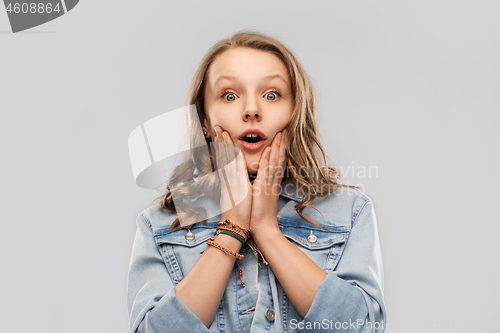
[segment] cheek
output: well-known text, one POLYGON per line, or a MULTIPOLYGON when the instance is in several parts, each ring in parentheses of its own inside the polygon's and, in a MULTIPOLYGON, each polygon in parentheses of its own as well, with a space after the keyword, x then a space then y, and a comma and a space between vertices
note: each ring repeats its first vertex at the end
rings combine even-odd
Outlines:
POLYGON ((283 106, 280 110, 280 112, 278 112, 279 116, 277 119, 281 126, 283 124, 285 125, 289 122, 292 116, 293 108, 293 106, 292 105, 287 103, 288 104, 283 105, 283 106))
POLYGON ((211 127, 212 130, 217 125, 221 126, 223 130, 227 131, 228 132, 233 136, 237 134, 238 130, 238 119, 235 118, 235 116, 228 113, 216 112, 212 112, 214 113, 209 114, 209 123, 211 127))
POLYGON ((207 117, 209 118, 211 126, 221 125, 221 121, 224 121, 225 117, 219 109, 219 111, 215 109, 211 108, 207 110, 207 117))
POLYGON ((276 130, 276 131, 280 131, 285 128, 290 121, 291 119, 292 114, 291 111, 287 110, 283 110, 275 119, 274 125, 276 130))
POLYGON ((211 132, 215 131, 214 130, 214 127, 218 125, 225 129, 224 124, 223 117, 219 117, 221 116, 214 112, 208 112, 206 116, 207 118, 207 123, 211 132))
POLYGON ((286 123, 288 123, 292 117, 293 111, 293 105, 290 105, 287 110, 287 116, 285 117, 286 119, 286 123))

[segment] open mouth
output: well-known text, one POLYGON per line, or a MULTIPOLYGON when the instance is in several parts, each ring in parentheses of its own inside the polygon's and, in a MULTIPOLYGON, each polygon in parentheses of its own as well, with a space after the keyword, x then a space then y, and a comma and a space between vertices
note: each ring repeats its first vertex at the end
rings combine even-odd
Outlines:
POLYGON ((248 143, 256 143, 262 140, 262 138, 256 134, 248 134, 243 138, 243 142, 244 141, 248 143))

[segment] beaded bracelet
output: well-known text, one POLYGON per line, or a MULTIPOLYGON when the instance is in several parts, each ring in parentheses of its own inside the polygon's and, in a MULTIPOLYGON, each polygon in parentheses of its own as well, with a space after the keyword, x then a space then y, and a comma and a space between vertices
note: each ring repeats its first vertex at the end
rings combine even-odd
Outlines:
POLYGON ((207 244, 219 249, 225 253, 233 256, 237 259, 239 260, 243 258, 244 256, 245 255, 241 255, 217 243, 215 243, 215 239, 213 238, 211 238, 211 239, 207 241, 207 244))
MULTIPOLYGON (((239 260, 243 258, 245 256, 236 253, 214 242, 215 238, 211 238, 207 243, 207 244, 215 247, 221 250, 226 253, 231 255, 237 258, 238 259, 237 261, 238 271, 242 287, 245 287, 245 284, 242 278, 242 270, 239 264, 239 260)), ((222 233, 226 233, 226 232, 218 230, 217 229, 216 234, 222 233)), ((235 233, 234 236, 238 236, 235 233)), ((243 239, 239 240, 243 241, 243 239)), ((245 244, 245 242, 241 243, 245 244)), ((203 253, 204 251, 200 252, 203 253)))
POLYGON ((229 227, 223 226, 219 226, 216 232, 219 231, 227 231, 238 235, 246 242, 248 238, 248 236, 240 230, 238 229, 234 229, 229 227))
POLYGON ((245 240, 241 236, 236 233, 230 231, 224 230, 222 230, 218 229, 215 234, 215 236, 221 234, 225 234, 233 237, 240 241, 242 244, 243 245, 245 244, 245 240))
MULTIPOLYGON (((243 244, 242 249, 245 253, 245 245, 249 247, 252 251, 257 260, 258 265, 262 269, 263 267, 261 266, 259 261, 263 261, 264 264, 268 265, 268 263, 265 259, 262 253, 252 238, 251 239, 250 229, 243 227, 236 223, 229 220, 228 218, 223 221, 217 222, 217 228, 214 236, 221 234, 226 234, 238 240, 243 244)), ((219 249, 225 253, 233 256, 238 259, 236 262, 238 267, 238 271, 240 278, 242 287, 245 287, 245 284, 242 279, 242 271, 238 261, 244 257, 244 256, 237 253, 219 244, 215 243, 215 238, 213 237, 207 241, 208 245, 215 247, 219 249)), ((199 253, 203 253, 203 251, 199 253)))
POLYGON ((250 229, 246 228, 243 227, 236 223, 229 220, 230 219, 226 219, 223 221, 221 221, 216 224, 219 226, 224 226, 228 227, 228 226, 233 229, 238 228, 242 230, 247 236, 250 236, 250 229))

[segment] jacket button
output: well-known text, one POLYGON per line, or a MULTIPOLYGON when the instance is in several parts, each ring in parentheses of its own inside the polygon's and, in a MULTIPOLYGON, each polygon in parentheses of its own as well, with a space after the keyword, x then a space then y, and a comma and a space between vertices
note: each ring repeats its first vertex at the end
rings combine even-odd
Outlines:
POLYGON ((267 310, 265 315, 267 320, 272 321, 274 321, 275 317, 275 315, 274 311, 269 309, 270 310, 267 310))
POLYGON ((185 235, 185 239, 188 240, 193 240, 195 239, 195 235, 188 229, 188 233, 185 235))
POLYGON ((315 243, 317 240, 317 238, 313 233, 311 229, 311 233, 307 238, 308 242, 313 243, 315 243))

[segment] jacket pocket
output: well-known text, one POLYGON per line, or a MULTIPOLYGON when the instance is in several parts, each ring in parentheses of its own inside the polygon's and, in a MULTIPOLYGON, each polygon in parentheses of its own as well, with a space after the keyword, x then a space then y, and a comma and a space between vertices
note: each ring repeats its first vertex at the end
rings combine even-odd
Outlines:
POLYGON ((204 225, 197 227, 191 228, 190 231, 195 237, 186 237, 188 230, 179 230, 169 234, 167 230, 158 232, 155 236, 156 243, 172 280, 175 285, 181 281, 184 277, 192 268, 201 255, 200 252, 204 251, 208 245, 205 242, 213 236, 216 229, 216 224, 211 225, 204 225))
POLYGON ((310 226, 303 224, 294 226, 287 224, 280 224, 279 226, 284 236, 288 238, 291 241, 315 263, 320 267, 326 271, 333 271, 335 268, 340 258, 350 231, 339 229, 332 231, 325 230, 311 225, 310 226))

